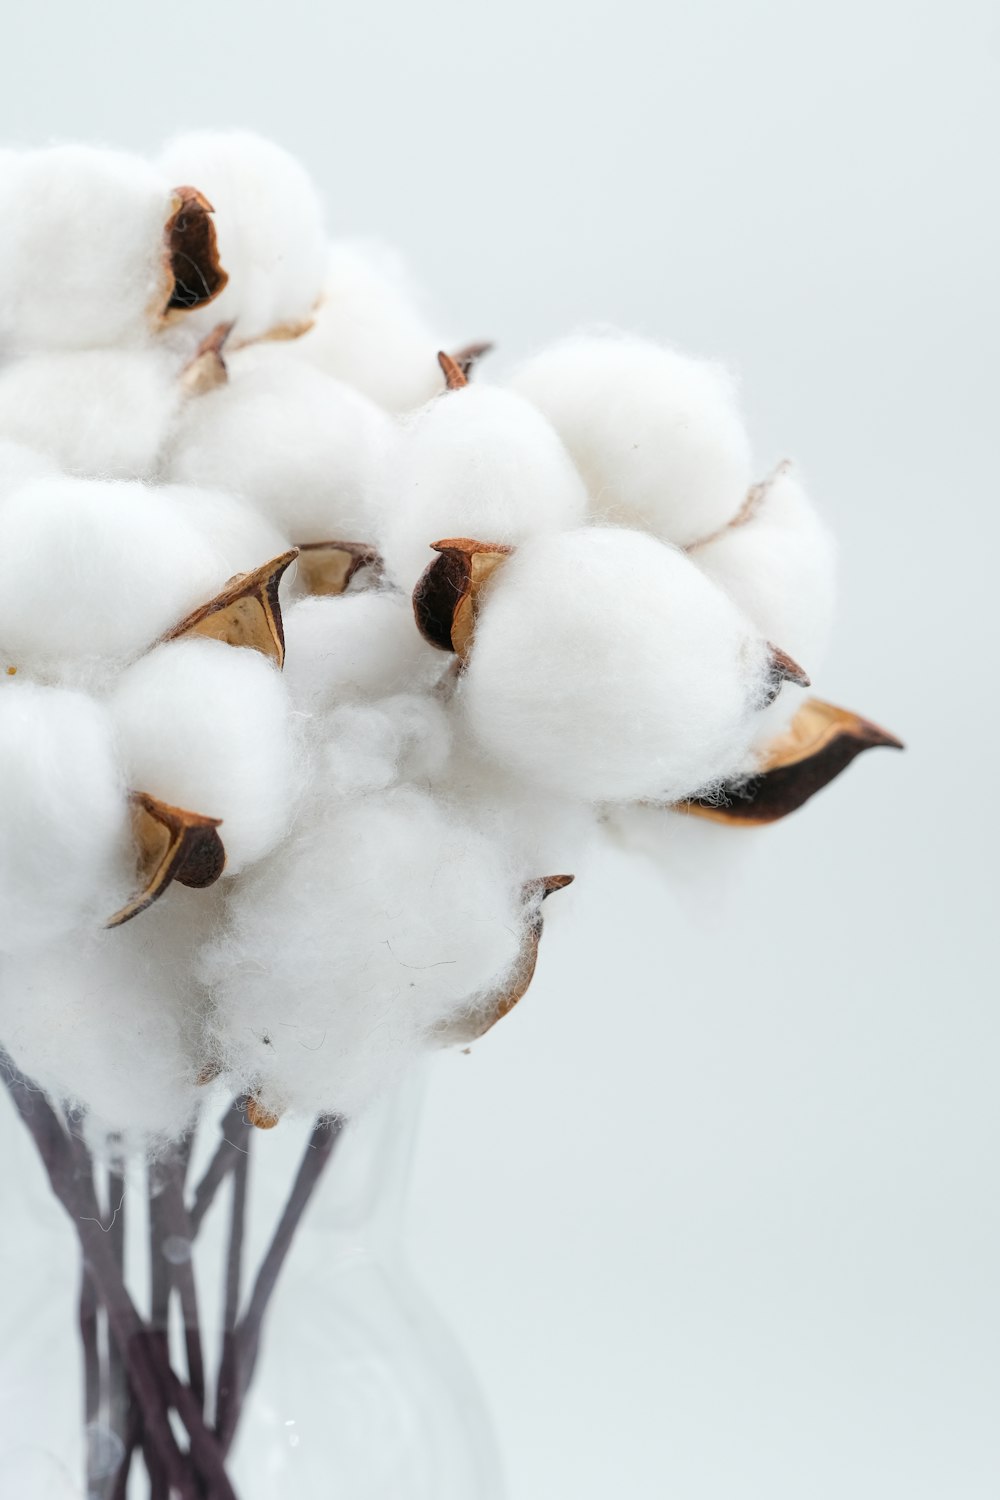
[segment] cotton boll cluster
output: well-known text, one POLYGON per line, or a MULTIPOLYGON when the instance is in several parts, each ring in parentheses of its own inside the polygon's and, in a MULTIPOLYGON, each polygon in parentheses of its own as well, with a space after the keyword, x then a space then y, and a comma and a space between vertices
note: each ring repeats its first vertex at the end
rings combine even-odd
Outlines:
POLYGON ((322 207, 308 174, 295 159, 272 142, 247 132, 196 132, 177 137, 166 146, 159 160, 159 170, 173 182, 195 184, 214 206, 221 260, 229 275, 229 283, 210 309, 194 311, 191 324, 206 333, 217 322, 232 322, 237 342, 291 333, 310 321, 321 294, 326 263, 326 244, 322 207))
POLYGON ((404 429, 385 490, 387 506, 379 536, 391 576, 404 588, 410 591, 431 558, 428 546, 438 539, 457 536, 478 537, 509 544, 576 525, 585 517, 586 495, 582 481, 555 432, 530 404, 511 392, 471 385, 436 396, 404 429))
POLYGON ((722 365, 690 357, 644 340, 619 336, 581 337, 566 340, 532 359, 513 377, 512 387, 544 413, 561 437, 586 481, 594 517, 645 530, 679 546, 686 546, 726 525, 739 511, 752 478, 750 445, 737 403, 733 379, 722 365))
POLYGON ((172 440, 166 475, 175 482, 230 490, 249 502, 295 543, 325 540, 369 540, 387 461, 397 436, 390 418, 364 396, 273 346, 239 352, 228 361, 228 381, 215 389, 186 402, 172 440))
POLYGON ((285 615, 286 661, 284 675, 293 702, 299 710, 315 711, 358 698, 380 698, 414 687, 431 688, 442 674, 441 657, 426 644, 415 629, 410 601, 402 593, 386 589, 374 589, 328 598, 307 598, 294 603, 285 615))
POLYGON ((383 246, 336 242, 330 248, 326 278, 312 329, 289 347, 294 354, 311 362, 326 373, 354 387, 389 412, 406 413, 424 404, 439 391, 442 382, 436 354, 446 341, 435 335, 420 311, 417 297, 397 256, 383 246))

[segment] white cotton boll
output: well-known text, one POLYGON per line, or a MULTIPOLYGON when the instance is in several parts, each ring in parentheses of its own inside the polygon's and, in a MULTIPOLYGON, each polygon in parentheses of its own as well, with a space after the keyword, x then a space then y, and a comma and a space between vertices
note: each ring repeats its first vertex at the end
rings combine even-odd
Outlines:
POLYGON ((442 675, 442 656, 424 641, 416 628, 410 598, 394 591, 378 589, 329 597, 308 598, 295 603, 284 612, 286 651, 284 675, 292 701, 298 709, 316 711, 353 697, 382 697, 405 689, 429 686, 442 675))
POLYGON ((82 922, 111 913, 124 851, 129 847, 126 797, 111 726, 104 710, 81 694, 13 679, 0 681, 0 953, 35 948, 82 922))
POLYGON ((182 409, 165 475, 176 482, 222 489, 240 494, 295 543, 331 540, 370 542, 376 497, 382 490, 385 462, 397 437, 393 421, 365 397, 278 349, 245 350, 229 361, 229 382, 191 400, 182 409))
POLYGON ((176 887, 134 922, 107 932, 77 933, 40 953, 0 961, 0 1037, 19 1068, 54 1096, 89 1112, 88 1138, 111 1132, 126 1136, 126 1146, 149 1146, 180 1135, 189 1124, 201 1099, 195 1080, 204 1061, 205 996, 194 975, 192 956, 205 929, 197 911, 210 904, 213 893, 176 887))
POLYGON ((447 344, 425 321, 405 271, 395 253, 382 246, 339 241, 331 245, 325 282, 312 330, 289 347, 293 353, 357 389, 391 413, 406 413, 425 403, 442 389, 442 376, 436 353, 447 344))
POLYGON ((532 782, 587 801, 677 800, 734 773, 745 760, 761 704, 766 700, 770 673, 767 648, 733 604, 681 553, 641 533, 593 527, 529 542, 496 570, 481 607, 469 661, 457 696, 472 734, 490 756, 532 782))
POLYGON ((20 153, 11 169, 0 172, 0 220, 5 228, 0 240, 0 347, 10 353, 109 347, 145 341, 164 309, 170 292, 163 233, 173 210, 171 184, 139 157, 77 145, 20 153))
POLYGON ((0 436, 38 449, 51 457, 61 469, 71 474, 116 479, 152 478, 181 397, 177 362, 161 349, 101 350, 37 355, 13 362, 0 369, 0 436))
POLYGON ((738 829, 666 807, 632 804, 606 809, 603 824, 607 838, 630 855, 640 855, 656 871, 686 922, 707 933, 718 934, 722 925, 735 915, 746 896, 747 882, 753 875, 752 866, 760 854, 761 843, 748 828, 738 829))
POLYGON ((648 531, 681 547, 710 535, 739 512, 751 480, 751 455, 732 377, 721 364, 688 356, 637 337, 609 336, 572 337, 535 356, 515 374, 510 385, 544 412, 563 440, 588 485, 593 516, 648 531))
POLYGON ((0 550, 0 648, 16 666, 127 657, 155 643, 161 635, 220 589, 227 576, 223 561, 172 508, 165 493, 141 484, 59 478, 37 480, 15 491, 0 507, 3 546, 0 550))
POLYGON ((387 507, 383 521, 382 548, 392 577, 409 592, 434 556, 430 546, 438 540, 459 536, 515 544, 530 537, 574 526, 584 518, 586 506, 585 488, 558 436, 544 418, 519 396, 495 388, 471 386, 445 393, 430 402, 404 431, 385 492, 387 507))
POLYGON ((442 704, 428 695, 403 694, 368 704, 346 704, 328 713, 319 727, 323 742, 317 770, 318 782, 325 792, 345 796, 385 789, 399 781, 423 783, 443 775, 451 747, 450 719, 442 704))
POLYGON ((173 513, 191 527, 219 558, 224 578, 253 571, 288 550, 291 544, 288 537, 259 512, 235 495, 221 491, 181 485, 162 485, 157 492, 173 513))
POLYGON ((166 643, 135 663, 121 676, 109 703, 130 785, 174 806, 222 820, 220 833, 227 855, 226 874, 233 875, 268 852, 286 833, 296 793, 295 754, 287 698, 279 671, 260 653, 210 640, 190 639, 166 643))
POLYGON ((246 877, 231 893, 229 929, 204 953, 202 970, 213 991, 219 1060, 270 1109, 355 1114, 377 1092, 395 1081, 438 1024, 464 1012, 470 999, 499 987, 519 957, 524 923, 518 872, 512 872, 503 851, 457 819, 446 806, 415 790, 403 788, 309 816, 277 854, 246 877))
POLYGON ((56 473, 56 467, 52 459, 32 448, 0 437, 0 502, 16 490, 32 480, 51 476, 56 473))
POLYGON ((194 184, 212 203, 221 262, 229 276, 228 285, 211 306, 190 313, 191 325, 206 331, 220 322, 235 322, 234 340, 246 341, 308 321, 321 294, 327 251, 322 206, 308 174, 296 160, 276 144, 248 132, 196 132, 177 137, 165 146, 158 167, 172 182, 194 184))

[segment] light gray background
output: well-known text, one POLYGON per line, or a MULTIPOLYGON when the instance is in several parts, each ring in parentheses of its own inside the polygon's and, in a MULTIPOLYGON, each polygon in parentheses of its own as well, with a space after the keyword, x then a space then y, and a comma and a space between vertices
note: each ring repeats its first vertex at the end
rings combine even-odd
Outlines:
POLYGON ((910 742, 907 756, 872 755, 788 825, 741 843, 740 874, 717 901, 677 902, 651 867, 612 853, 580 883, 547 934, 537 985, 519 1011, 473 1053, 439 1063, 422 1138, 411 1227, 413 1260, 479 1369, 501 1433, 515 1499, 993 1500, 1000 1491, 1000 1220, 996 1188, 999 1004, 993 972, 996 702, 997 108, 1000 27, 989 3, 642 3, 281 3, 62 4, 6 12, 0 54, 1 135, 28 143, 69 135, 146 149, 177 126, 245 124, 272 134, 304 158, 324 188, 337 232, 376 232, 403 245, 458 336, 496 336, 508 358, 582 321, 609 320, 733 359, 741 371, 762 470, 787 452, 802 461, 843 542, 841 632, 818 688, 890 725, 910 742))

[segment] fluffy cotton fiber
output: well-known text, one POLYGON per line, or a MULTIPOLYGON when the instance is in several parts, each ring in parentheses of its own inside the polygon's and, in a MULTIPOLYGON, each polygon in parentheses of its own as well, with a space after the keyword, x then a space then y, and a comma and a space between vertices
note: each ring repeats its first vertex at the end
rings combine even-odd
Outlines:
POLYGON ((323 291, 312 330, 290 346, 291 352, 357 389, 391 413, 404 413, 422 405, 441 389, 442 377, 436 354, 445 342, 433 332, 420 312, 416 296, 398 256, 381 246, 338 242, 331 246, 323 291))
POLYGON ((74 145, 21 153, 0 174, 0 220, 5 228, 0 240, 0 345, 8 354, 106 347, 144 342, 158 324, 171 292, 164 246, 164 230, 172 211, 171 183, 139 157, 74 145))
POLYGON ((207 950, 203 966, 215 1003, 215 1039, 221 1062, 270 1109, 352 1113, 396 1077, 438 1024, 462 1013, 501 984, 519 957, 523 923, 519 882, 498 849, 463 825, 445 806, 410 788, 353 803, 316 809, 276 857, 259 867, 230 898, 230 930, 207 950))
POLYGON ((649 531, 667 542, 685 546, 711 534, 739 512, 751 480, 750 445, 737 403, 734 382, 725 368, 634 337, 610 336, 570 338, 533 358, 513 377, 512 388, 539 407, 558 432, 588 484, 592 516, 649 531))
POLYGON ((310 179, 299 163, 274 143, 247 132, 197 132, 176 137, 163 149, 158 168, 172 182, 195 185, 213 205, 220 259, 229 276, 229 284, 212 304, 189 314, 190 326, 206 331, 221 322, 234 322, 234 341, 241 342, 292 329, 310 319, 321 294, 327 254, 322 208, 310 179))
POLYGON ((0 953, 34 949, 79 924, 110 913, 128 844, 126 798, 110 723, 100 707, 83 695, 12 679, 0 680, 0 953))
POLYGON ((221 836, 227 853, 227 874, 233 875, 271 850, 287 831, 297 787, 295 748, 284 687, 277 669, 261 654, 210 640, 190 639, 164 644, 123 673, 109 702, 130 784, 174 806, 222 820, 221 836))
POLYGON ((442 673, 442 657, 422 640, 415 628, 410 600, 396 591, 379 589, 346 594, 331 598, 309 598, 296 602, 285 614, 286 661, 284 675, 294 705, 311 712, 356 697, 381 697, 408 688, 431 685, 442 673))
POLYGON ((737 771, 746 757, 758 712, 768 698, 768 650, 733 604, 681 553, 637 532, 586 528, 525 544, 494 575, 481 611, 460 696, 469 728, 485 751, 532 782, 591 801, 677 800, 737 771))
POLYGON ((581 479, 551 426, 525 401, 506 391, 471 385, 459 390, 446 392, 427 404, 404 432, 386 490, 387 506, 382 527, 382 545, 390 572, 399 585, 409 592, 434 555, 429 548, 437 540, 459 536, 510 543, 575 525, 585 516, 586 496, 581 479))
POLYGON ((31 480, 50 476, 56 472, 56 466, 52 460, 36 450, 0 437, 0 503, 9 494, 31 480))
POLYGON ((373 530, 376 499, 383 485, 384 467, 396 437, 392 421, 367 398, 278 349, 246 350, 229 360, 229 383, 189 400, 182 413, 166 469, 173 481, 233 491, 247 500, 295 543, 326 540, 369 541, 373 530))

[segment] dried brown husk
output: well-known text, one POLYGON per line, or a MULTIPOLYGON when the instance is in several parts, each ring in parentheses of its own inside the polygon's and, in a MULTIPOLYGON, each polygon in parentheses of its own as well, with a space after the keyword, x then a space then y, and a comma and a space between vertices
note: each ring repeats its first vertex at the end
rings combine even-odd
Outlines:
POLYGON ((298 555, 298 549, 292 548, 250 573, 238 575, 216 596, 190 614, 162 638, 166 641, 195 637, 214 639, 230 645, 258 650, 281 667, 284 661, 284 633, 278 591, 282 575, 298 555))
POLYGON ((137 893, 106 924, 109 928, 122 925, 152 905, 175 880, 191 888, 204 888, 214 883, 223 873, 226 860, 225 850, 218 831, 221 820, 178 808, 140 791, 130 793, 130 816, 141 884, 137 893))
POLYGON ((457 367, 468 383, 475 368, 481 360, 494 350, 495 344, 491 341, 481 341, 468 344, 450 354, 450 359, 457 367))
POLYGON ((311 596, 334 597, 344 593, 357 573, 366 568, 370 571, 372 583, 380 582, 384 575, 384 561, 377 549, 371 544, 332 540, 298 544, 297 578, 304 591, 311 596))
POLYGON ((443 351, 439 351, 437 358, 445 379, 446 389, 452 391, 461 389, 469 384, 467 373, 455 358, 443 351))
POLYGON ((262 1130, 271 1130, 279 1124, 282 1115, 265 1108, 255 1096, 249 1096, 245 1103, 245 1112, 248 1123, 255 1128, 262 1130))
POLYGON ((482 1006, 475 1006, 472 1013, 438 1028, 436 1035, 443 1046, 468 1044, 483 1036, 511 1011, 525 995, 533 979, 537 964, 539 947, 544 927, 542 904, 552 893, 565 889, 576 878, 571 875, 554 875, 526 882, 522 891, 523 902, 529 914, 521 951, 508 986, 482 1006))
POLYGON ((224 347, 234 326, 232 322, 224 322, 217 325, 200 343, 193 357, 180 373, 181 388, 187 396, 199 396, 226 384, 228 380, 228 372, 223 353, 224 347))
POLYGON ((789 472, 792 466, 791 460, 783 459, 764 479, 750 488, 740 509, 733 518, 710 534, 686 546, 685 551, 691 553, 711 544, 732 530, 742 527, 754 519, 760 512, 766 503, 769 494, 776 481, 789 472))
POLYGON ((418 628, 429 643, 439 649, 456 653, 462 663, 467 660, 485 588, 496 570, 514 550, 510 545, 467 538, 451 538, 432 543, 432 549, 440 554, 428 567, 418 582, 413 594, 413 609, 418 628))
POLYGON ((749 826, 773 823, 796 811, 834 779, 863 751, 878 747, 905 748, 897 737, 856 713, 816 699, 808 699, 800 708, 787 731, 772 743, 763 756, 759 773, 744 783, 723 790, 725 801, 713 802, 695 801, 678 804, 679 810, 716 822, 749 826))
POLYGON ((229 278, 220 261, 212 206, 204 195, 192 186, 181 186, 173 190, 170 216, 164 228, 165 292, 160 311, 161 322, 172 321, 215 300, 225 288, 229 278))

